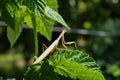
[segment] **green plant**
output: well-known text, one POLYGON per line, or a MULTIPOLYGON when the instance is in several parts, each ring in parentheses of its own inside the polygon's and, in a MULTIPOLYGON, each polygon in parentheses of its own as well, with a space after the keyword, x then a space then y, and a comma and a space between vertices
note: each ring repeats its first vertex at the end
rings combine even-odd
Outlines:
POLYGON ((75 50, 59 50, 55 52, 50 58, 50 59, 45 60, 41 62, 38 64, 30 66, 25 74, 25 75, 24 79, 27 80, 39 80, 37 79, 44 80, 105 80, 100 70, 100 68, 92 58, 87 54, 82 52, 83 51, 75 50))
POLYGON ((54 23, 54 21, 56 21, 62 24, 67 28, 69 29, 69 28, 61 16, 56 12, 58 7, 57 2, 57 0, 51 0, 53 1, 45 0, 11 0, 13 1, 9 0, 0 0, 0 14, 1 14, 0 16, 3 21, 6 21, 4 22, 8 25, 7 28, 7 32, 8 40, 9 40, 11 44, 11 48, 13 46, 20 35, 22 31, 23 27, 23 23, 25 23, 31 28, 34 30, 35 48, 35 53, 36 57, 38 53, 38 49, 37 32, 38 32, 44 36, 49 40, 51 40, 52 31, 54 23))
MULTIPOLYGON (((35 55, 33 56, 37 56, 38 54, 38 43, 37 34, 38 32, 44 36, 49 40, 51 40, 52 30, 54 23, 54 21, 56 21, 60 23, 66 27, 68 30, 69 28, 61 16, 56 12, 58 7, 57 0, 11 0, 0 0, 0 16, 2 20, 4 20, 7 25, 7 32, 8 40, 9 40, 11 44, 11 48, 13 46, 20 35, 22 31, 23 27, 24 22, 25 23, 31 28, 34 30, 34 37, 35 51, 35 55)), ((37 57, 37 62, 35 61, 33 65, 29 67, 25 74, 24 79, 27 80, 36 80, 40 79, 45 80, 98 80, 105 80, 104 77, 101 72, 99 67, 93 59, 87 54, 77 50, 67 50, 69 49, 63 50, 58 50, 55 54, 54 51, 59 43, 59 41, 62 37, 62 40, 64 35, 65 32, 63 30, 63 32, 53 44, 38 58, 37 57), (53 52, 54 53, 49 59, 43 59, 51 52, 53 52), (42 55, 42 59, 41 57, 42 55)), ((65 41, 63 40, 62 41, 63 45, 66 49, 65 45, 65 41)))

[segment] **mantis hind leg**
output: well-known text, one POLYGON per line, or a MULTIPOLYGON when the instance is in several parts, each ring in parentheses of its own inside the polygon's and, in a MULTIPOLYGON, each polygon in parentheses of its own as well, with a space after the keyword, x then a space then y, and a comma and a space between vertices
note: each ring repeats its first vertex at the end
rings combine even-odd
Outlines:
POLYGON ((62 45, 66 50, 67 48, 66 44, 67 45, 71 45, 74 44, 75 49, 78 49, 75 41, 65 42, 64 36, 62 36, 61 41, 62 41, 62 45))

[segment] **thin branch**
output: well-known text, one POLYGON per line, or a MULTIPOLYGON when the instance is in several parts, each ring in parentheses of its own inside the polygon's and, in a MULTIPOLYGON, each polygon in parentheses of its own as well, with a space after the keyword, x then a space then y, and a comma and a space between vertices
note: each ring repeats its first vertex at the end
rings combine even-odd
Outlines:
POLYGON ((63 35, 64 37, 64 35, 66 31, 67 30, 63 30, 59 37, 46 49, 37 59, 33 64, 36 64, 40 62, 51 53, 57 48, 59 42, 62 37, 63 35))

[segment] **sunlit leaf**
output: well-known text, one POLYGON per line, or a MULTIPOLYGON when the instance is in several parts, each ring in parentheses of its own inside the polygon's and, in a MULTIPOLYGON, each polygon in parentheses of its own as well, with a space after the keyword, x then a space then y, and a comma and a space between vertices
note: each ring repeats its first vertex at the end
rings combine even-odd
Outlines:
MULTIPOLYGON (((91 63, 92 62, 96 62, 94 60, 85 53, 80 52, 82 51, 74 50, 60 50, 56 52, 50 57, 51 58, 47 61, 43 61, 39 64, 33 65, 28 68, 25 74, 24 79, 27 80, 50 80, 48 79, 53 80, 105 80, 103 75, 102 74, 98 69, 97 71, 98 67, 99 66, 92 66, 93 64, 91 63), (88 65, 82 65, 84 64, 81 63, 88 64, 88 65), (89 67, 90 64, 89 64, 90 63, 92 64, 89 67), (88 63, 85 63, 83 62, 88 62, 88 63), (94 68, 96 67, 97 69, 94 68)), ((94 63, 96 65, 98 64, 94 63)))
POLYGON ((46 2, 47 6, 48 6, 52 9, 56 11, 58 11, 58 4, 57 0, 51 0, 53 1, 49 0, 46 0, 46 2))
MULTIPOLYGON (((22 31, 23 28, 24 18, 26 14, 25 13, 26 8, 24 7, 22 7, 18 9, 12 11, 11 9, 10 13, 11 11, 10 15, 10 19, 14 22, 12 22, 9 24, 10 21, 9 20, 8 22, 7 25, 8 23, 7 32, 8 40, 10 41, 11 47, 13 46, 20 35, 22 31), (12 23, 12 24, 11 25, 11 23, 12 23)), ((6 21, 7 23, 7 20, 5 20, 6 21)), ((9 7, 8 9, 10 9, 9 7)), ((11 8, 12 8, 12 7, 11 6, 11 8)))
POLYGON ((86 54, 81 52, 82 51, 74 50, 61 50, 63 51, 58 51, 54 53, 52 57, 50 59, 50 63, 54 68, 55 72, 63 76, 69 77, 74 79, 75 80, 77 79, 82 80, 105 80, 103 75, 101 74, 100 70, 98 70, 99 68, 93 59, 86 54))
POLYGON ((43 17, 44 13, 44 11, 46 4, 46 0, 26 0, 25 3, 26 6, 36 15, 40 17, 43 17))
POLYGON ((41 35, 45 36, 48 40, 51 40, 52 33, 54 22, 54 21, 49 18, 45 16, 44 17, 43 19, 42 19, 37 16, 34 18, 35 20, 35 22, 31 21, 34 20, 32 19, 32 15, 28 15, 25 17, 25 21, 27 25, 31 28, 35 27, 33 26, 36 25, 37 29, 37 33, 38 31, 41 35), (33 25, 33 23, 34 23, 34 24, 33 25))
POLYGON ((60 23, 68 29, 70 29, 62 17, 62 16, 52 9, 47 6, 46 5, 45 11, 46 15, 50 18, 60 23))
POLYGON ((94 60, 94 59, 87 54, 81 51, 77 50, 62 50, 55 52, 53 56, 50 58, 53 60, 60 60, 63 55, 68 61, 74 61, 83 66, 85 66, 92 69, 93 70, 100 72, 101 72, 100 69, 100 68, 94 60))
POLYGON ((40 4, 36 4, 38 3, 36 2, 40 0, 31 1, 34 3, 32 3, 29 1, 26 2, 26 6, 27 5, 29 9, 29 13, 31 9, 35 14, 35 15, 32 13, 28 14, 25 18, 25 20, 24 20, 27 25, 31 28, 33 28, 35 25, 37 27, 37 31, 44 36, 49 40, 51 40, 52 32, 54 23, 56 22, 54 21, 57 21, 64 25, 64 26, 69 27, 67 25, 59 14, 56 12, 54 11, 57 11, 58 6, 57 1, 58 0, 54 0, 52 1, 46 0, 46 4, 45 6, 45 4, 44 0, 41 1, 40 4), (47 11, 47 14, 44 14, 43 12, 45 8, 45 13, 46 11, 46 6, 47 5, 51 7, 50 9, 52 10, 51 8, 53 8, 53 13, 54 14, 50 13, 50 15, 47 11), (41 6, 42 4, 42 9, 37 9, 41 6), (35 21, 33 21, 33 14, 34 16, 35 21), (55 16, 50 16, 51 14, 54 15, 57 15, 55 16), (34 12, 33 10, 36 8, 36 9, 34 12), (55 17, 59 17, 59 19, 57 18, 55 17), (41 13, 41 17, 40 15, 41 13), (32 5, 34 6, 31 6, 32 5), (36 12, 37 11, 39 12, 36 12))

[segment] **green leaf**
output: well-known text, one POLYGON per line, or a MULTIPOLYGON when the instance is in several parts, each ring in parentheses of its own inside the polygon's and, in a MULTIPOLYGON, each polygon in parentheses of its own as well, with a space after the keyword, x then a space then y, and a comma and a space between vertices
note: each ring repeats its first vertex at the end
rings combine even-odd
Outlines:
MULTIPOLYGON (((51 39, 52 34, 53 26, 55 22, 52 18, 51 20, 51 17, 49 17, 46 15, 45 15, 41 17, 40 17, 36 14, 37 15, 33 16, 35 14, 32 14, 30 10, 32 10, 32 8, 34 9, 35 5, 33 8, 32 6, 31 8, 29 7, 29 12, 28 13, 24 20, 24 23, 25 21, 27 25, 31 28, 33 28, 35 26, 37 27, 37 31, 44 36, 50 41, 51 39), (34 16, 35 20, 36 21, 33 21, 32 17, 33 18, 34 16), (33 23, 35 23, 35 25, 33 25, 33 23)), ((52 8, 57 11, 58 5, 56 0, 51 0, 53 1, 46 0, 46 4, 52 8)), ((27 3, 28 6, 31 6, 32 5, 29 5, 33 3, 27 3)), ((35 1, 37 0, 33 1, 34 3, 35 4, 35 1)), ((40 6, 38 5, 36 5, 36 6, 40 6)), ((34 12, 36 11, 32 11, 34 12)))
POLYGON ((24 18, 26 14, 26 7, 24 6, 18 6, 17 2, 15 1, 17 0, 11 0, 13 1, 9 0, 3 0, 2 3, 3 1, 1 8, 1 17, 3 21, 6 21, 4 22, 8 25, 7 30, 7 34, 9 42, 10 40, 11 47, 12 47, 20 35, 21 32, 23 28, 24 18))
POLYGON ((100 69, 100 68, 97 64, 94 59, 87 54, 81 51, 77 50, 60 50, 56 52, 55 52, 53 56, 51 58, 52 62, 54 60, 60 60, 63 55, 67 60, 68 61, 74 61, 81 65, 81 66, 85 66, 92 69, 92 70, 96 71, 101 72, 100 69))
POLYGON ((20 35, 21 32, 23 28, 20 26, 15 30, 14 30, 10 27, 8 25, 7 30, 7 35, 9 42, 10 40, 11 48, 13 46, 20 35))
POLYGON ((33 28, 34 27, 33 24, 32 15, 31 11, 27 8, 26 13, 28 14, 24 17, 24 21, 28 26, 29 28, 33 28))
POLYGON ((40 17, 43 17, 45 11, 44 11, 46 4, 46 0, 26 0, 25 3, 26 6, 36 15, 40 17))
MULTIPOLYGON (((45 61, 43 61, 39 64, 33 65, 28 68, 24 76, 24 79, 27 80, 105 80, 104 77, 99 71, 95 70, 92 69, 87 67, 87 66, 80 65, 78 62, 70 60, 64 56, 63 56, 61 56, 62 52, 63 54, 64 55, 65 53, 65 51, 67 52, 66 55, 67 53, 66 57, 67 56, 70 57, 70 58, 71 53, 69 52, 72 51, 73 54, 73 51, 74 51, 75 54, 76 52, 76 50, 69 50, 63 50, 64 52, 60 51, 57 51, 55 55, 54 53, 47 62, 47 60, 45 61), (69 56, 68 56, 68 52, 69 53, 70 53, 70 54, 69 56), (55 56, 56 55, 58 56, 55 56)), ((76 54, 73 56, 76 57, 76 54)), ((81 54, 83 53, 78 53, 81 54)))
POLYGON ((45 10, 45 14, 50 18, 60 23, 68 29, 70 29, 64 20, 61 16, 62 15, 60 15, 55 11, 47 6, 46 6, 45 10))
MULTIPOLYGON (((46 38, 50 41, 52 36, 52 33, 54 25, 55 22, 51 19, 49 17, 45 16, 43 20, 44 26, 46 27, 44 27, 46 31, 45 30, 46 34, 46 38)), ((41 30, 40 28, 39 30, 41 30)), ((43 34, 44 36, 44 33, 43 34)))
MULTIPOLYGON (((55 21, 46 16, 47 15, 42 16, 42 18, 37 15, 34 16, 36 20, 35 19, 36 28, 37 26, 37 31, 44 36, 50 41, 51 39, 52 34, 53 26, 55 22, 55 21)), ((31 15, 34 15, 30 12, 31 8, 30 10, 29 8, 28 15, 25 17, 24 22, 26 22, 27 25, 31 28, 35 27, 34 26, 33 23, 34 23, 32 18, 33 16, 31 15)), ((57 11, 58 5, 56 0, 51 0, 53 1, 46 0, 46 4, 52 8, 57 11), (54 2, 54 6, 53 4, 54 2)), ((31 6, 30 4, 29 6, 31 6)), ((42 14, 41 12, 40 14, 42 14)))
POLYGON ((54 67, 55 72, 56 72, 63 76, 70 77, 74 79, 87 80, 105 80, 103 76, 100 71, 100 68, 92 58, 87 54, 77 50, 61 50, 56 52, 51 56, 50 60, 50 64, 54 67))
POLYGON ((31 28, 35 27, 34 26, 34 24, 37 28, 37 32, 38 32, 49 40, 51 40, 52 32, 54 23, 55 22, 46 16, 45 15, 43 19, 42 19, 37 16, 34 17, 35 20, 34 22, 32 18, 33 16, 30 14, 26 16, 24 21, 25 21, 27 25, 31 28))
POLYGON ((13 15, 12 13, 11 16, 13 18, 11 18, 14 22, 14 23, 9 25, 8 23, 7 32, 8 40, 10 41, 11 47, 13 46, 20 35, 22 31, 23 28, 24 18, 26 14, 25 15, 26 8, 23 6, 22 5, 20 9, 19 7, 19 9, 14 11, 14 14, 12 11, 13 15))
MULTIPOLYGON (((35 21, 36 23, 35 22, 37 29, 37 33, 38 31, 41 35, 45 36, 48 40, 51 40, 52 30, 54 22, 52 21, 50 20, 52 19, 47 18, 49 17, 44 16, 44 19, 41 19, 37 17, 35 17, 35 21)), ((33 23, 33 25, 34 25, 34 24, 33 23)))
POLYGON ((15 27, 14 28, 15 24, 15 20, 14 19, 15 11, 19 8, 12 3, 8 3, 10 2, 6 3, 4 1, 4 5, 2 6, 2 10, 1 14, 2 16, 2 20, 6 22, 5 23, 11 27, 12 27, 13 30, 15 27), (4 8, 3 9, 3 7, 4 7, 4 8))
POLYGON ((29 67, 28 68, 24 76, 24 79, 27 80, 59 80, 59 79, 58 75, 54 72, 53 67, 49 65, 47 61, 44 62, 44 63, 33 65, 29 67))
POLYGON ((49 0, 46 0, 46 2, 47 6, 48 6, 52 9, 56 11, 58 11, 58 4, 57 0, 51 0, 53 1, 49 0))
POLYGON ((96 71, 94 71, 91 69, 84 66, 79 65, 79 64, 74 61, 69 61, 69 62, 64 58, 66 57, 61 57, 60 60, 50 61, 50 64, 54 67, 54 71, 59 74, 66 77, 69 77, 75 80, 105 80, 102 74, 96 71))

